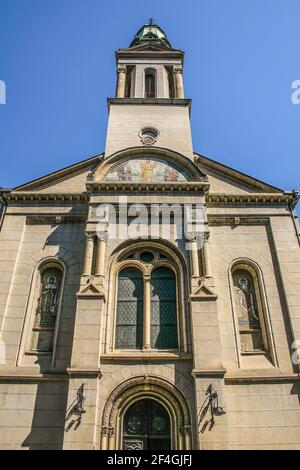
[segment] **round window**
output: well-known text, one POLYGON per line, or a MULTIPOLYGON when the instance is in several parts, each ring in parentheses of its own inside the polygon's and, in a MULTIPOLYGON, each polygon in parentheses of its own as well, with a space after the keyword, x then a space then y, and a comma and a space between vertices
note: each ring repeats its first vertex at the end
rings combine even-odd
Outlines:
POLYGON ((153 145, 157 140, 159 133, 157 129, 150 127, 149 127, 141 129, 139 135, 143 144, 146 145, 153 145))
POLYGON ((153 262, 154 258, 154 254, 152 252, 148 251, 143 251, 140 255, 139 257, 142 262, 149 263, 153 262))

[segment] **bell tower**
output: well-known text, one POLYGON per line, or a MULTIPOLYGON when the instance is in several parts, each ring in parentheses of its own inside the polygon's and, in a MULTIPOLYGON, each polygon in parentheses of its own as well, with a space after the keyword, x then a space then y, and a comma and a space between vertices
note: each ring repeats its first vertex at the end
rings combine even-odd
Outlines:
POLYGON ((191 100, 184 98, 183 73, 184 52, 172 47, 164 31, 150 20, 149 24, 145 25, 137 32, 128 48, 116 50, 117 79, 116 98, 108 98, 109 116, 105 156, 109 156, 118 151, 131 147, 155 145, 162 148, 169 148, 179 152, 191 159, 193 155, 190 122, 190 110, 191 100))

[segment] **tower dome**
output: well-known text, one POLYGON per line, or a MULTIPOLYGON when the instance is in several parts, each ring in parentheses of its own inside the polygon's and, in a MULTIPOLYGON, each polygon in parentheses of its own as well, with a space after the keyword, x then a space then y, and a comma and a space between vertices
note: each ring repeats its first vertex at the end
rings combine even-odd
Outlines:
POLYGON ((161 44, 161 43, 168 47, 172 47, 166 36, 165 32, 157 25, 153 23, 151 18, 148 24, 145 24, 136 34, 129 47, 131 47, 148 42, 154 43, 161 44))

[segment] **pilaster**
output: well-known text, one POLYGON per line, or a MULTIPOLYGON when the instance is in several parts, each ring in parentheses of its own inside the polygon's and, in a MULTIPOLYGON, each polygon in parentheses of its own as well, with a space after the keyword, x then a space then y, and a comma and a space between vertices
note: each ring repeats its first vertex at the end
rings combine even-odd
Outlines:
MULTIPOLYGON (((98 449, 100 445, 99 408, 98 410, 99 381, 101 377, 100 359, 102 315, 105 302, 104 286, 105 274, 105 260, 107 232, 97 233, 90 228, 86 233, 87 238, 84 265, 79 292, 77 294, 77 303, 74 332, 71 366, 68 371, 70 376, 68 396, 68 407, 72 407, 79 388, 83 383, 85 392, 85 399, 83 405, 85 411, 77 429, 75 430, 76 421, 65 434, 64 443, 64 449, 98 449)), ((67 421, 72 424, 72 416, 67 421)))
POLYGON ((118 77, 117 80, 117 90, 116 97, 119 98, 124 98, 125 94, 126 73, 126 66, 118 65, 117 70, 118 77))
POLYGON ((209 245, 209 231, 200 234, 196 234, 190 245, 190 256, 191 262, 190 283, 191 287, 190 300, 191 330, 193 357, 193 372, 195 396, 195 405, 197 412, 197 449, 225 449, 229 448, 228 437, 228 425, 226 412, 220 416, 212 415, 211 408, 205 409, 208 402, 207 391, 212 384, 226 411, 226 402, 224 376, 226 371, 223 367, 221 338, 219 328, 217 296, 214 290, 214 281, 211 264, 209 245))

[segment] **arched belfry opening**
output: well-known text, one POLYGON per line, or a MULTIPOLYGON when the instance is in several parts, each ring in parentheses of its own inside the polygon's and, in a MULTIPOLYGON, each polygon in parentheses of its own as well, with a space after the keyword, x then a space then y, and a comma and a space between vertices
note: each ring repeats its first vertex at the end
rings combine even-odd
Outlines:
POLYGON ((145 90, 145 98, 155 98, 156 96, 156 73, 155 69, 149 68, 145 70, 145 77, 144 81, 145 85, 144 84, 145 90))
POLYGON ((120 384, 112 391, 107 400, 103 412, 101 426, 101 450, 172 450, 191 450, 191 421, 189 408, 184 397, 177 387, 165 380, 154 376, 142 375, 131 378, 120 384))

